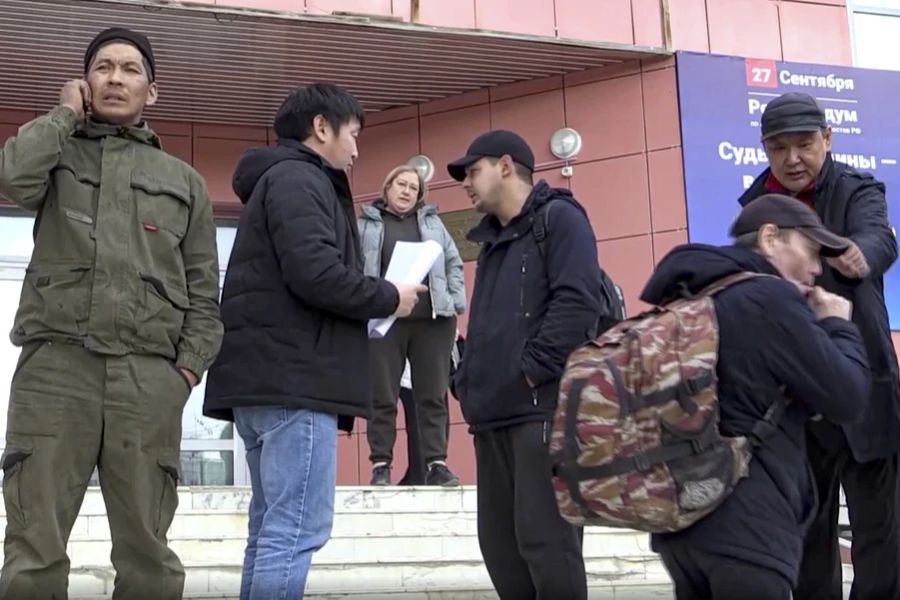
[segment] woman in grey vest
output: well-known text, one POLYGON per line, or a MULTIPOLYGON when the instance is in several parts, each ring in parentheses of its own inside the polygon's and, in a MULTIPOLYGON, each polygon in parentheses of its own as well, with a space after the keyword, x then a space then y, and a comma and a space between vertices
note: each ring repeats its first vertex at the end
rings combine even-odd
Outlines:
POLYGON ((426 485, 458 486, 460 480, 446 467, 448 413, 445 398, 448 384, 451 352, 455 340, 457 315, 465 311, 466 299, 463 277, 463 262, 452 238, 438 215, 436 207, 424 203, 426 185, 414 167, 403 165, 392 170, 386 178, 381 199, 362 209, 359 221, 359 229, 367 276, 385 275, 395 245, 398 241, 417 242, 432 240, 440 244, 444 252, 424 281, 428 288, 409 317, 398 319, 384 338, 371 340, 370 365, 373 393, 373 415, 367 427, 373 485, 389 485, 393 448, 396 436, 397 400, 406 359, 410 363, 413 395, 418 423, 406 426, 417 427, 427 468, 426 485))

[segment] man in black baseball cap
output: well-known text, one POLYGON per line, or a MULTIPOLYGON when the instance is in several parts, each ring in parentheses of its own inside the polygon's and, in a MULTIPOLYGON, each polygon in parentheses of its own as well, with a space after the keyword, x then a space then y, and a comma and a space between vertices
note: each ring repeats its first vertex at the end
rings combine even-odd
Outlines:
POLYGON ((448 164, 448 171, 455 180, 462 182, 466 177, 467 168, 481 159, 487 157, 498 159, 504 156, 509 156, 514 163, 530 173, 534 171, 534 156, 530 147, 520 136, 513 132, 505 130, 493 130, 478 136, 470 145, 463 157, 448 164))
MULTIPOLYGON (((849 242, 827 231, 813 211, 798 200, 770 193, 747 204, 730 228, 736 243, 722 247, 690 243, 672 250, 661 261, 640 296, 645 303, 659 306, 684 297, 709 296, 709 290, 719 286, 721 293, 712 294, 716 327, 715 365, 718 407, 715 425, 723 435, 752 439, 748 470, 723 503, 696 524, 676 532, 652 534, 651 543, 673 580, 676 598, 715 600, 754 599, 789 600, 802 561, 804 533, 817 501, 804 447, 806 422, 816 413, 835 422, 852 422, 865 408, 871 378, 859 330, 850 320, 853 307, 847 299, 813 284, 822 271, 821 254, 840 253, 849 242)), ((676 478, 679 469, 702 469, 699 457, 671 462, 676 478)))
POLYGON ((814 287, 815 279, 822 273, 820 256, 836 256, 846 252, 850 241, 826 230, 815 212, 796 199, 780 194, 766 194, 752 201, 739 213, 731 227, 730 233, 738 245, 755 249, 768 258, 784 278, 794 283, 805 294, 814 287), (801 236, 798 240, 793 232, 801 236))
MULTIPOLYGON (((897 363, 883 292, 883 275, 897 258, 897 244, 888 220, 884 185, 870 175, 832 158, 832 135, 825 112, 814 98, 805 93, 789 92, 769 102, 761 121, 761 140, 770 165, 738 200, 747 207, 755 198, 772 193, 786 194, 813 208, 828 231, 847 240, 845 252, 825 257, 816 284, 853 302, 853 320, 862 332, 874 380, 870 397, 856 399, 860 406, 866 406, 857 422, 840 426, 823 421, 809 425, 809 459, 816 476, 821 509, 809 528, 795 600, 842 598, 837 519, 840 486, 842 482, 852 520, 854 577, 853 596, 861 600, 900 597, 900 530, 898 454, 900 450, 900 392, 897 363)), ((872 158, 856 157, 860 167, 872 158)))
POLYGON ((552 467, 546 445, 549 425, 556 403, 560 376, 568 353, 587 341, 601 319, 610 313, 598 264, 595 236, 585 211, 568 190, 552 188, 544 181, 533 183, 534 153, 520 135, 503 130, 487 132, 474 140, 463 157, 447 165, 451 176, 458 180, 484 218, 467 236, 481 245, 468 322, 468 340, 463 359, 453 381, 453 388, 474 435, 479 492, 478 515, 479 542, 487 569, 500 598, 552 598, 584 600, 588 594, 579 531, 561 518, 552 488, 552 467))
POLYGON ((478 136, 469 146, 464 156, 448 164, 448 172, 455 180, 463 182, 463 186, 478 212, 494 214, 504 225, 520 212, 523 204, 533 186, 534 156, 530 147, 518 134, 505 130, 493 130, 478 136), (504 174, 514 176, 505 178, 504 174))
POLYGON ((773 225, 783 230, 796 230, 819 246, 820 255, 829 257, 842 255, 849 248, 850 241, 827 230, 813 210, 799 201, 786 195, 773 193, 761 196, 744 207, 733 223, 730 232, 731 236, 737 239, 747 235, 756 235, 759 229, 768 224, 773 225))

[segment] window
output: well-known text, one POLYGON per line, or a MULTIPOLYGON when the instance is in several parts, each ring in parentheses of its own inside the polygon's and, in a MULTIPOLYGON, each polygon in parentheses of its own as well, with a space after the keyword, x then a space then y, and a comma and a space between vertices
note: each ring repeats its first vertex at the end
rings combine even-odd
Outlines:
MULTIPOLYGON (((202 409, 205 394, 206 376, 195 388, 185 406, 182 419, 182 449, 181 460, 183 485, 228 485, 249 483, 246 472, 243 446, 239 437, 234 434, 233 424, 203 416, 202 409)), ((220 265, 220 284, 224 282, 224 274, 234 241, 236 229, 230 226, 218 226, 217 231, 217 241, 220 265)))
POLYGON ((848 8, 850 12, 851 36, 853 43, 854 65, 859 67, 896 70, 900 70, 900 0, 848 0, 848 8))
MULTIPOLYGON (((243 446, 231 423, 206 418, 202 414, 205 379, 193 390, 186 404, 182 420, 182 447, 181 460, 183 485, 231 485, 248 483, 243 446)), ((32 231, 35 219, 17 214, 13 216, 0 216, 0 389, 9 390, 20 350, 12 345, 9 338, 18 304, 25 273, 33 248, 32 231)), ((237 230, 233 226, 220 226, 216 229, 222 282, 237 230)), ((9 396, 7 391, 0 396, 0 452, 5 444, 6 421, 9 396)), ((90 484, 97 485, 96 470, 90 484)))

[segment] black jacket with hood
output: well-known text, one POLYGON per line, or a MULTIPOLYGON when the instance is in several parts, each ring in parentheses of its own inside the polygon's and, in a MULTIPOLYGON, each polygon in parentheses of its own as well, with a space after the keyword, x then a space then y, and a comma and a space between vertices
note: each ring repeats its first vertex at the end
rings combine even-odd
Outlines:
MULTIPOLYGON (((897 258, 897 242, 888 222, 884 185, 867 174, 861 173, 849 166, 833 160, 829 153, 815 184, 813 195, 813 207, 826 227, 836 234, 850 238, 857 244, 869 263, 871 274, 860 280, 848 279, 823 261, 823 272, 817 283, 827 290, 853 301, 853 320, 859 328, 867 350, 872 376, 871 396, 865 412, 857 422, 842 426, 855 460, 862 462, 892 456, 900 450, 900 394, 897 359, 892 340, 884 296, 883 275, 897 258)), ((765 182, 771 170, 766 169, 739 200, 742 207, 765 192, 765 182)))
POLYGON ((367 319, 392 315, 398 304, 397 290, 389 282, 364 275, 352 198, 346 174, 327 165, 321 157, 299 142, 280 139, 277 146, 250 149, 241 157, 233 177, 233 188, 244 205, 225 280, 221 311, 226 330, 221 353, 208 374, 204 415, 233 420, 233 407, 271 405, 313 409, 339 415, 341 429, 350 430, 353 417, 366 417, 370 413, 367 319))
POLYGON ((590 339, 601 315, 609 314, 603 290, 594 234, 586 213, 568 190, 552 188, 543 180, 534 186, 520 213, 503 228, 494 216, 487 216, 468 234, 468 238, 483 245, 478 260, 468 323, 466 346, 462 362, 454 378, 454 393, 460 401, 463 414, 472 431, 550 419, 556 405, 559 379, 568 356, 576 347, 590 339), (532 232, 537 212, 550 202, 543 252, 532 232), (533 390, 527 382, 526 377, 536 386, 533 390))
MULTIPOLYGON (((792 582, 796 581, 806 527, 815 513, 816 495, 805 452, 805 422, 817 412, 833 422, 846 423, 862 417, 869 388, 868 366, 859 331, 853 323, 836 317, 818 321, 795 285, 779 277, 762 277, 739 283, 717 295, 714 300, 720 335, 717 370, 719 381, 720 429, 726 435, 747 435, 783 391, 791 401, 777 429, 752 458, 748 475, 716 511, 683 532, 653 536, 653 548, 676 550, 679 544, 777 571, 792 582)), ((659 305, 677 297, 683 284, 693 294, 729 274, 745 271, 779 275, 766 258, 745 248, 687 245, 674 249, 659 265, 641 295, 643 301, 659 305)))

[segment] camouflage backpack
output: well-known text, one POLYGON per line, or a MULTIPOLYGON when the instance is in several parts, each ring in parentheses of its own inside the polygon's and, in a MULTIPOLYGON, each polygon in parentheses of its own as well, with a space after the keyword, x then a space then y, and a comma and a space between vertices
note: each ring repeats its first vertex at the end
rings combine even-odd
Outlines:
POLYGON ((760 275, 753 273, 739 273, 725 278, 693 296, 689 295, 615 325, 593 341, 571 353, 564 372, 549 446, 554 466, 553 484, 562 516, 572 524, 622 527, 657 533, 678 531, 691 525, 718 507, 747 473, 751 454, 776 427, 787 402, 782 398, 775 401, 749 437, 727 437, 720 434, 717 389, 718 328, 712 296, 730 286, 760 275))

